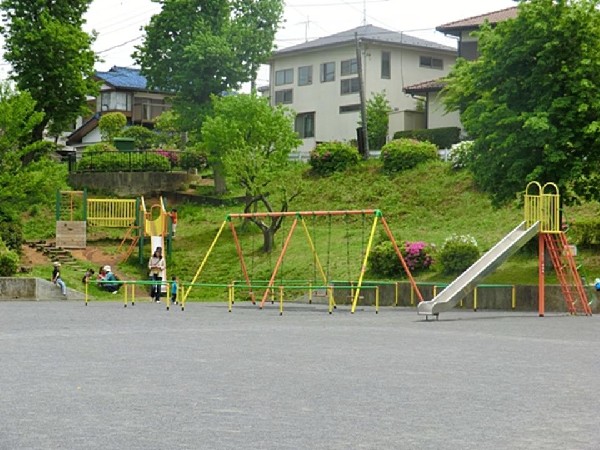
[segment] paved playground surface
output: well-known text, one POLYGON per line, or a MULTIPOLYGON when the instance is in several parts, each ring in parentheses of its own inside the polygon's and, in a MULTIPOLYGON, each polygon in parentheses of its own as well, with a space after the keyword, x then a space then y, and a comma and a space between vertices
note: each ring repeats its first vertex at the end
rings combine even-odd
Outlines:
POLYGON ((535 313, 454 311, 440 315, 440 320, 425 322, 412 308, 382 308, 377 316, 370 307, 351 314, 343 307, 330 316, 323 305, 287 305, 281 318, 275 304, 261 311, 250 305, 236 305, 230 314, 225 304, 188 304, 184 312, 148 302, 125 308, 119 302, 51 302, 0 302, 0 384, 2 388, 0 407, 0 449, 595 449, 600 447, 598 384, 600 373, 600 318, 550 315, 540 319, 535 313))

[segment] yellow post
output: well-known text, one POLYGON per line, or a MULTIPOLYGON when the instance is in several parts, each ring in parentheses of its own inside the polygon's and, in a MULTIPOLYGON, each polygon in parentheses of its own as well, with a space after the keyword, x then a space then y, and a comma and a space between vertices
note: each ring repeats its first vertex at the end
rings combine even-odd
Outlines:
POLYGON ((182 306, 184 303, 188 296, 193 285, 196 281, 208 259, 208 258, 217 242, 227 223, 226 219, 222 224, 217 233, 206 254, 188 288, 185 292, 182 299, 182 306))
POLYGON ((395 306, 398 306, 399 296, 399 282, 395 282, 395 306))
POLYGON ((85 301, 85 306, 89 305, 88 304, 88 283, 85 283, 85 297, 84 295, 85 301))
POLYGON ((511 306, 513 310, 516 309, 516 287, 514 284, 512 287, 511 304, 511 306))
POLYGON ((333 308, 333 296, 332 291, 329 286, 327 289, 328 296, 329 314, 332 314, 333 308))
POLYGON ((435 284, 433 287, 433 297, 435 298, 437 294, 437 287, 435 284))
POLYGON ((376 213, 373 222, 369 238, 364 257, 358 281, 357 286, 352 304, 351 313, 355 313, 356 305, 358 301, 360 290, 366 269, 369 255, 372 247, 379 213, 376 213))
POLYGON ((125 309, 127 307, 128 299, 128 293, 125 285, 125 288, 123 292, 124 292, 124 305, 125 309))
POLYGON ((375 309, 377 315, 379 311, 379 301, 380 297, 379 286, 376 286, 375 291, 375 309))
POLYGON ((279 286, 280 308, 279 307, 280 317, 283 313, 283 297, 284 299, 283 291, 284 287, 283 286, 279 286))
POLYGON ((309 283, 309 304, 313 304, 312 303, 313 294, 312 283, 309 283))
POLYGON ((474 311, 477 311, 477 287, 475 287, 473 297, 473 307, 474 311))
POLYGON ((230 284, 228 287, 228 312, 232 312, 232 302, 233 304, 232 297, 233 297, 232 292, 232 287, 230 284))
POLYGON ((166 310, 169 311, 170 309, 171 302, 170 293, 171 287, 170 283, 167 283, 166 304, 166 310))
MULTIPOLYGON (((235 280, 233 280, 231 286, 231 303, 234 304, 235 302, 235 280)), ((252 294, 252 290, 250 293, 252 294)))
POLYGON ((410 297, 410 302, 411 306, 414 306, 414 298, 415 296, 414 289, 411 284, 410 297))
POLYGON ((131 287, 131 305, 134 306, 135 304, 135 287, 136 287, 135 283, 130 285, 131 287))

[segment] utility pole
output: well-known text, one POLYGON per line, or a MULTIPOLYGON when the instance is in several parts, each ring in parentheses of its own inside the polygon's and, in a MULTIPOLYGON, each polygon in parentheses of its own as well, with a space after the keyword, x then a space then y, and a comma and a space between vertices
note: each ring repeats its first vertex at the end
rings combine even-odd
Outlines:
POLYGON ((359 86, 360 109, 361 113, 361 127, 362 131, 358 133, 357 138, 359 145, 359 149, 362 149, 363 155, 363 159, 369 159, 368 133, 367 126, 366 105, 363 80, 362 57, 360 46, 360 41, 358 37, 358 33, 355 32, 356 55, 357 61, 357 67, 359 86))

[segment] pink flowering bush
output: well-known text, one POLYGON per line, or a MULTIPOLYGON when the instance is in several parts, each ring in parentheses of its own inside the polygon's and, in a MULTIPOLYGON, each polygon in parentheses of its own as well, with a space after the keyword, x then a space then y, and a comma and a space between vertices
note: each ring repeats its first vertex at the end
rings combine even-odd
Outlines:
POLYGON ((168 159, 171 164, 172 167, 178 166, 179 162, 179 153, 176 151, 167 150, 158 148, 154 150, 156 154, 160 155, 168 159))
MULTIPOLYGON (((404 269, 396 253, 392 243, 388 240, 375 246, 371 253, 369 261, 369 268, 374 274, 387 277, 400 277, 405 275, 404 269)), ((399 249, 411 273, 417 273, 429 269, 433 263, 432 252, 432 247, 424 242, 418 241, 416 242, 409 242, 399 245, 399 249)))
POLYGON ((360 160, 360 156, 356 148, 348 144, 340 142, 325 142, 317 145, 311 152, 309 162, 314 173, 318 175, 330 175, 337 171, 342 171, 349 167, 357 164, 360 160))

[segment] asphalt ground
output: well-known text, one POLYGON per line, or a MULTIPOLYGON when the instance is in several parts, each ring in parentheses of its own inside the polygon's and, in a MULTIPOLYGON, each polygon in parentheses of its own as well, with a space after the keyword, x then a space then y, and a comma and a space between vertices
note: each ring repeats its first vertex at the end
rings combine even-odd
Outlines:
POLYGON ((0 449, 595 449, 600 448, 598 381, 600 374, 600 318, 551 315, 541 318, 532 313, 457 310, 440 315, 440 321, 424 321, 413 309, 385 307, 376 315, 371 307, 359 309, 354 315, 342 307, 330 316, 323 305, 287 305, 281 317, 276 305, 260 310, 248 304, 235 306, 230 314, 225 304, 188 303, 185 311, 147 302, 124 308, 120 302, 45 302, 0 302, 0 449))

